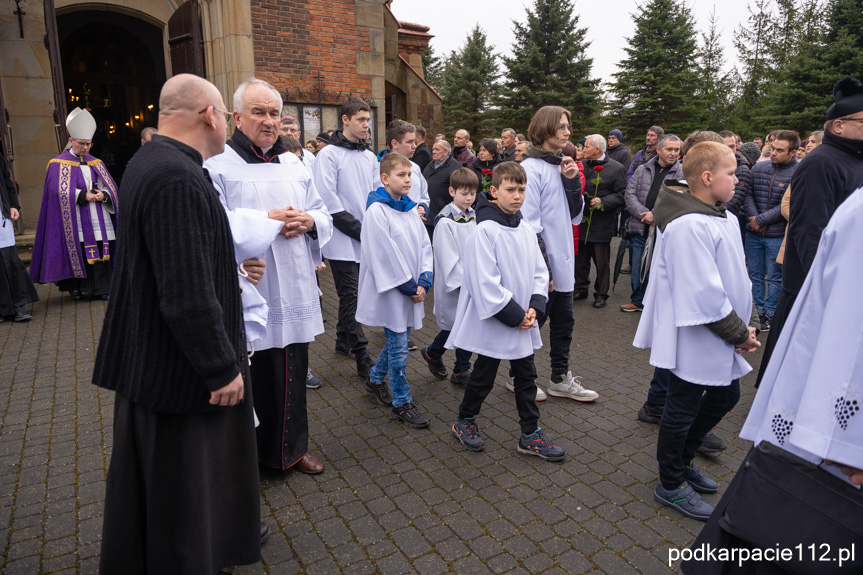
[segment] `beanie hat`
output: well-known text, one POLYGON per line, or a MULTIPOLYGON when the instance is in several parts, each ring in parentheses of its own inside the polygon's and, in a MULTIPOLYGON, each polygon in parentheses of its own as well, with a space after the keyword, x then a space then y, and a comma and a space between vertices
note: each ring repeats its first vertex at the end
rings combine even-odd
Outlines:
POLYGON ((622 132, 618 129, 612 129, 609 133, 609 137, 616 137, 621 143, 623 139, 622 132))
POLYGON ((325 143, 329 143, 329 135, 325 132, 321 132, 316 136, 316 140, 325 143))
POLYGON ((751 142, 747 142, 738 146, 737 151, 746 159, 750 166, 754 165, 759 159, 762 153, 761 147, 760 149, 757 144, 751 142))
POLYGON ((858 79, 850 76, 844 78, 837 83, 834 88, 834 103, 827 109, 826 116, 826 120, 833 120, 863 111, 863 87, 858 79))

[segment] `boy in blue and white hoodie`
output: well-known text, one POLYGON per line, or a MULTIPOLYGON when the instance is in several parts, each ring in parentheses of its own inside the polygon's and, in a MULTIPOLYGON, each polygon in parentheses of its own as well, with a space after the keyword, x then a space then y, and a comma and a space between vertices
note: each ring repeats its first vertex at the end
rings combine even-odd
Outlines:
POLYGON ((432 284, 432 252, 430 240, 416 209, 417 205, 407 197, 411 187, 411 162, 403 155, 391 152, 380 161, 380 176, 383 186, 369 194, 361 234, 361 256, 356 320, 364 325, 384 327, 386 342, 363 387, 382 404, 392 407, 392 417, 411 427, 420 428, 428 426, 430 418, 413 403, 405 373, 410 328, 421 329, 424 315, 423 301, 432 284), (383 381, 389 372, 392 395, 383 381))

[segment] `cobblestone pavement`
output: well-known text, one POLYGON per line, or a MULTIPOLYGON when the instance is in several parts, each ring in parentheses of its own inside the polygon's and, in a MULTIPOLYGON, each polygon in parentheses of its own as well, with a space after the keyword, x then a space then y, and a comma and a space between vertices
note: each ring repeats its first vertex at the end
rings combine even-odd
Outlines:
MULTIPOLYGON (((266 573, 349 574, 524 573, 668 573, 668 549, 690 545, 703 525, 656 504, 651 496, 658 478, 655 459, 656 427, 635 420, 653 370, 647 363, 648 352, 630 346, 640 314, 619 313, 617 305, 628 302, 629 276, 622 276, 605 309, 593 309, 590 300, 575 302, 576 331, 572 349, 572 370, 602 396, 592 405, 552 397, 541 405, 541 425, 569 454, 562 463, 550 463, 515 453, 518 425, 513 395, 502 386, 505 364, 478 420, 487 447, 483 453, 467 452, 449 430, 461 398, 460 387, 432 378, 418 352, 411 352, 407 370, 416 403, 434 416, 430 429, 412 430, 398 424, 363 391, 352 361, 333 353, 337 302, 330 271, 321 274, 327 332, 309 347, 312 369, 326 381, 322 389, 308 392, 312 449, 325 462, 326 472, 317 476, 263 470, 261 474, 261 514, 274 532, 262 551, 263 563, 235 569, 237 575, 266 573)), ((111 450, 113 395, 89 383, 106 302, 75 302, 52 286, 39 286, 41 301, 33 306, 33 321, 27 324, 0 323, 0 572, 12 574, 97 572, 105 477, 111 450)), ((747 450, 748 443, 736 437, 753 398, 753 373, 744 379, 742 401, 715 431, 730 447, 714 458, 699 457, 699 465, 721 484, 719 493, 704 498, 715 505, 747 450)), ((412 334, 418 346, 429 344, 437 332, 429 301, 424 329, 412 334)), ((547 346, 536 354, 540 383, 550 375, 547 346)), ((367 329, 373 355, 383 346, 382 328, 367 329)), ((760 352, 749 359, 757 370, 760 352)))

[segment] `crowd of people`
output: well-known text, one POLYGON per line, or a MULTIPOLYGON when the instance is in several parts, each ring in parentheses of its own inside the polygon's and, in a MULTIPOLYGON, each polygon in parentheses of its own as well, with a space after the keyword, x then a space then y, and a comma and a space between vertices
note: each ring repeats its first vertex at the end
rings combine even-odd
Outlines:
MULTIPOLYGON (((371 109, 363 99, 350 97, 341 104, 341 128, 301 146, 298 120, 285 113, 278 90, 254 78, 237 87, 229 113, 215 85, 183 73, 166 81, 160 97, 158 129, 146 134, 118 189, 102 163, 88 153, 97 124, 87 110, 74 110, 67 120, 69 148, 49 163, 30 276, 37 283, 54 282, 73 299, 109 299, 93 377, 94 384, 116 391, 113 454, 108 473, 101 563, 107 572, 208 572, 257 561, 270 528, 258 520, 258 464, 317 475, 326 466, 310 451, 306 391, 321 386, 309 367, 309 345, 324 329, 317 275, 329 267, 339 300, 335 352, 353 359, 365 391, 397 421, 418 430, 430 424, 406 377, 412 330, 422 327, 429 296, 440 333, 420 353, 431 375, 465 388, 451 426, 455 437, 471 452, 485 448, 477 419, 503 359, 509 362, 505 387, 513 393, 521 432, 514 443, 517 452, 557 462, 567 455, 541 428, 538 404, 551 396, 585 403, 600 399, 570 368, 575 302, 589 298, 591 267, 596 267, 592 307, 608 305, 612 236, 629 246, 632 295, 622 312, 642 312, 633 345, 649 349, 654 374, 637 419, 658 424, 656 501, 707 524, 702 541, 757 544, 719 520, 745 490, 729 488, 716 510, 699 496, 720 488, 695 465, 695 452, 715 453, 726 447, 710 432, 739 401, 740 379, 752 369, 742 356, 759 348, 758 332, 770 331, 758 394, 743 437, 774 445, 784 457, 802 458, 852 490, 863 481, 856 348, 861 322, 848 324, 847 336, 822 352, 818 334, 837 307, 828 292, 849 293, 857 270, 843 238, 859 233, 861 199, 847 200, 863 183, 863 87, 852 77, 838 83, 823 131, 811 133, 804 147, 797 132, 778 129, 761 142, 742 143, 733 132, 697 131, 682 138, 652 126, 633 157, 620 130, 573 140, 573 119, 567 109, 548 105, 535 112, 526 137, 509 128, 473 147, 468 131, 456 130, 452 145, 439 133, 429 149, 424 128, 396 119, 386 128, 386 148, 376 155, 369 147, 371 109), (539 382, 534 357, 543 324, 549 323, 550 377, 539 382), (385 344, 373 360, 363 326, 383 327, 385 344), (835 376, 822 392, 816 366, 835 376), (811 266, 820 276, 803 281, 811 266), (453 349, 453 370, 443 359, 453 349), (750 327, 753 304, 760 320, 750 327), (844 219, 830 222, 838 207, 844 219), (230 119, 236 127, 225 142, 230 119)), ((14 319, 36 292, 11 287, 14 319)), ((13 258, 3 256, 8 277, 18 270, 13 258)), ((17 203, 3 195, 4 219, 17 203)), ((857 527, 839 518, 840 531, 857 527)))

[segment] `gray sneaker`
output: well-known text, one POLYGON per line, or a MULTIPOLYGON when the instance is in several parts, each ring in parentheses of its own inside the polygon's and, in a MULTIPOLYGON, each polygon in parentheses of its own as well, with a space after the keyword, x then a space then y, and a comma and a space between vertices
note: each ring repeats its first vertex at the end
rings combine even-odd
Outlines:
POLYGON ((599 396, 597 392, 585 388, 581 385, 579 377, 573 376, 570 370, 565 376, 560 376, 563 380, 559 383, 554 382, 552 377, 548 384, 548 394, 554 396, 567 398, 582 402, 592 402, 597 400, 599 396))
POLYGON ((655 500, 660 503, 678 511, 688 517, 702 521, 707 521, 710 517, 714 509, 714 507, 703 500, 687 482, 683 482, 678 488, 670 490, 664 488, 661 484, 657 485, 654 495, 655 500))
MULTIPOLYGON (((546 401, 547 397, 546 393, 537 385, 536 387, 537 391, 535 399, 536 402, 546 401)), ((514 378, 508 377, 505 385, 506 389, 514 393, 514 378)))

